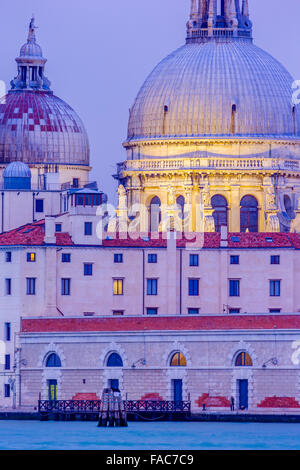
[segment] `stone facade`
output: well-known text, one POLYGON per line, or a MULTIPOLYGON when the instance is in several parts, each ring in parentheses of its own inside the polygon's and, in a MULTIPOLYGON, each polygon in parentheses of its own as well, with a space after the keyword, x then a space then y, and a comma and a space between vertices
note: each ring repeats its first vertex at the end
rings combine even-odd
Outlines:
MULTIPOLYGON (((294 343, 300 339, 299 331, 279 327, 274 334, 276 321, 280 327, 285 316, 273 317, 270 327, 262 330, 257 321, 257 316, 248 316, 249 327, 247 331, 236 329, 236 317, 219 317, 219 321, 225 318, 230 321, 231 329, 225 326, 203 331, 209 325, 203 316, 200 324, 194 319, 188 318, 190 330, 182 324, 183 318, 173 317, 171 323, 166 319, 165 326, 156 331, 151 329, 152 324, 136 317, 132 318, 130 326, 121 318, 117 329, 111 324, 114 320, 104 323, 104 319, 82 319, 79 326, 77 319, 70 319, 65 323, 63 319, 53 319, 51 324, 43 320, 23 320, 21 337, 22 359, 26 359, 26 366, 21 366, 21 406, 35 406, 40 395, 44 399, 48 398, 47 380, 54 379, 58 382, 58 399, 69 399, 78 394, 83 398, 90 394, 101 396, 102 389, 108 385, 110 379, 117 379, 121 390, 128 399, 137 400, 147 396, 158 396, 165 400, 174 400, 173 379, 182 380, 182 400, 191 400, 193 413, 201 411, 204 402, 209 409, 228 409, 232 395, 238 408, 240 399, 239 380, 246 380, 248 385, 248 406, 251 411, 264 409, 300 408, 299 367, 296 359, 300 353, 294 343), (50 352, 56 352, 61 360, 61 368, 47 368, 44 363, 50 352), (113 351, 119 354, 123 362, 123 367, 107 367, 107 359, 113 351), (251 358, 253 366, 236 366, 235 361, 240 352, 247 352, 251 358), (175 352, 181 352, 186 359, 186 366, 174 367, 169 364, 175 352), (94 331, 83 331, 84 322, 89 322, 86 328, 94 331), (172 331, 174 322, 178 323, 178 331, 172 331), (99 329, 116 330, 100 332, 99 329)), ((294 314, 293 321, 300 325, 300 317, 294 314)), ((261 316, 261 323, 268 316, 261 316)))

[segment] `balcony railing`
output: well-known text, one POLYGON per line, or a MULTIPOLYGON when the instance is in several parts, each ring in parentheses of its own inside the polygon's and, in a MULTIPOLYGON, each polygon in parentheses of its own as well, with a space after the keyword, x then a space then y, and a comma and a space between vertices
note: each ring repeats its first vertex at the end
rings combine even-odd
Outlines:
POLYGON ((300 171, 300 162, 296 160, 289 160, 265 158, 186 158, 182 159, 159 159, 137 160, 129 160, 118 166, 118 170, 119 174, 129 171, 165 171, 182 169, 180 170, 199 169, 210 170, 217 169, 226 170, 228 169, 233 170, 251 170, 255 171, 260 170, 296 171, 296 172, 300 171))

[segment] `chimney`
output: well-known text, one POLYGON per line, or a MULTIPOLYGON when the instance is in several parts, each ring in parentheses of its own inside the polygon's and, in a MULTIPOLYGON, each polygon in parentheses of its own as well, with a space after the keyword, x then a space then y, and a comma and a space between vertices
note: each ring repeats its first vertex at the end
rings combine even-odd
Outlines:
POLYGON ((45 216, 45 232, 44 243, 47 244, 56 244, 55 229, 55 217, 53 216, 45 216))
POLYGON ((224 247, 228 247, 228 227, 224 225, 225 226, 221 226, 221 241, 220 246, 226 248, 224 247))

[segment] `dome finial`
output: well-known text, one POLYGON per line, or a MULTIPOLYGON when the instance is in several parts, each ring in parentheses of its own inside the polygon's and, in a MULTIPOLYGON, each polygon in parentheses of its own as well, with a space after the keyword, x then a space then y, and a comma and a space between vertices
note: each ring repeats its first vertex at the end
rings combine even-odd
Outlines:
POLYGON ((25 89, 43 91, 50 91, 50 81, 45 77, 44 73, 45 65, 47 61, 43 56, 41 47, 37 44, 36 39, 35 30, 38 28, 35 24, 35 18, 33 14, 29 24, 29 31, 27 41, 22 47, 20 51, 20 55, 16 60, 18 67, 18 75, 11 82, 12 91, 25 89))
POLYGON ((213 39, 219 41, 234 39, 247 40, 252 41, 252 24, 249 18, 249 13, 248 0, 191 0, 191 8, 190 19, 187 25, 187 43, 202 43, 213 39))
POLYGON ((29 32, 27 41, 30 43, 35 43, 36 41, 35 31, 38 27, 35 24, 35 17, 33 13, 29 26, 29 32))

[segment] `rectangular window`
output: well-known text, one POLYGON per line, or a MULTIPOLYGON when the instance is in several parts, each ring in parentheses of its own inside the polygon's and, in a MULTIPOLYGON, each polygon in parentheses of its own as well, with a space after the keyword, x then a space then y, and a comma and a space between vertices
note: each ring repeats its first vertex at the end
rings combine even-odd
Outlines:
POLYGON ((269 308, 269 313, 281 313, 281 308, 271 308, 270 310, 269 308))
POLYGON ((237 255, 231 255, 230 258, 230 264, 233 265, 239 265, 239 256, 237 255))
POLYGON ((189 279, 189 296, 199 296, 199 279, 189 279))
POLYGON ((5 255, 5 262, 9 263, 12 262, 12 253, 10 252, 6 252, 5 255))
POLYGON ((10 354, 6 354, 5 357, 5 370, 10 370, 10 354))
POLYGON ((113 312, 113 316, 122 316, 124 315, 124 311, 118 310, 114 310, 113 312))
POLYGON ((5 295, 11 295, 12 293, 12 280, 8 278, 6 279, 5 280, 5 295))
POLYGON ((93 264, 91 263, 85 263, 84 266, 84 276, 92 276, 93 274, 93 264))
POLYGON ((124 280, 122 279, 114 279, 113 282, 113 294, 116 295, 123 295, 124 293, 124 280))
POLYGON ((238 280, 229 280, 229 296, 234 297, 239 297, 240 295, 240 281, 238 280))
POLYGON ((191 315, 198 315, 199 313, 199 309, 197 308, 189 308, 188 310, 188 314, 191 315))
POLYGON ((279 265, 280 263, 280 256, 278 255, 272 255, 270 261, 271 264, 274 265, 279 265))
POLYGON ((191 267, 195 267, 199 266, 199 255, 197 254, 190 254, 190 265, 191 267))
POLYGON ((66 296, 72 295, 71 294, 71 279, 69 278, 62 278, 61 281, 61 295, 66 296))
POLYGON ((87 236, 91 236, 92 234, 92 222, 85 222, 84 227, 84 234, 87 236))
POLYGON ((36 199, 35 204, 35 208, 37 213, 43 213, 44 211, 44 200, 42 199, 36 199))
POLYGON ((65 263, 70 263, 71 261, 71 254, 67 253, 62 253, 62 262, 65 263))
POLYGON ((157 315, 158 313, 158 309, 156 308, 147 308, 147 315, 157 315))
POLYGON ((27 262, 36 262, 36 253, 32 252, 28 253, 27 254, 27 262))
POLYGON ((157 263, 157 254, 148 254, 148 263, 153 264, 157 263))
POLYGON ((4 387, 4 394, 5 398, 9 398, 10 396, 10 386, 9 384, 5 384, 4 387))
POLYGON ((4 335, 5 341, 11 341, 11 323, 5 323, 4 328, 4 335))
POLYGON ((114 254, 114 263, 123 263, 123 254, 117 253, 119 254, 114 254))
POLYGON ((158 279, 147 279, 147 295, 157 295, 158 291, 158 279))
POLYGON ((56 224, 55 227, 55 232, 57 233, 61 233, 62 231, 62 224, 56 224))
POLYGON ((27 295, 36 295, 36 278, 28 278, 26 279, 27 287, 27 295))
POLYGON ((238 308, 229 308, 229 314, 240 314, 240 309, 238 308))
POLYGON ((72 187, 75 188, 79 188, 79 179, 77 178, 73 178, 73 182, 72 187))
POLYGON ((279 297, 281 294, 281 281, 279 280, 270 280, 270 296, 275 297, 279 297))

